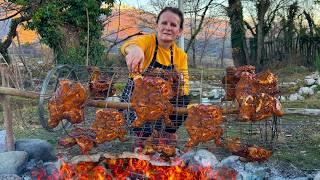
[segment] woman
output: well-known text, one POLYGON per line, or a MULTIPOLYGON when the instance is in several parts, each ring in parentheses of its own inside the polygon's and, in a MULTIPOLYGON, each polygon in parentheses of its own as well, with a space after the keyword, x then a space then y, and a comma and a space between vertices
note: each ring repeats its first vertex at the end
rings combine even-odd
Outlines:
MULTIPOLYGON (((133 74, 141 73, 146 71, 150 68, 161 68, 170 71, 174 69, 183 74, 184 87, 184 95, 174 99, 171 103, 175 104, 176 103, 181 106, 186 106, 189 102, 188 93, 189 95, 188 79, 189 81, 188 73, 187 54, 176 45, 175 41, 180 36, 183 31, 183 24, 184 20, 182 12, 179 9, 171 7, 165 7, 159 14, 156 21, 157 25, 156 34, 153 34, 138 36, 133 39, 128 40, 121 48, 121 52, 125 57, 129 72, 131 73, 131 77, 129 79, 121 98, 122 102, 129 102, 134 85, 132 80, 133 74)), ((181 125, 185 118, 184 116, 172 115, 169 117, 175 125, 174 129, 169 127, 163 128, 164 126, 160 120, 156 123, 145 123, 143 127, 139 128, 134 128, 133 130, 137 136, 144 137, 148 137, 151 135, 153 128, 159 131, 165 138, 169 138, 175 141, 176 137, 175 133, 179 126, 181 125)), ((129 123, 135 120, 136 117, 134 112, 129 112, 129 123)))

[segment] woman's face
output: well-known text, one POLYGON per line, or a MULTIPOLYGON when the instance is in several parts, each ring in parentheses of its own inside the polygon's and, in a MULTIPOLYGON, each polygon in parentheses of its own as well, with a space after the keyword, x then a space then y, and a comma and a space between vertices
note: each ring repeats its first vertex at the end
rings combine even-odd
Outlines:
POLYGON ((159 20, 157 26, 157 32, 158 38, 160 41, 167 42, 171 42, 175 41, 178 36, 182 33, 182 29, 180 29, 180 19, 178 15, 169 11, 165 11, 164 14, 163 12, 159 18, 159 20))

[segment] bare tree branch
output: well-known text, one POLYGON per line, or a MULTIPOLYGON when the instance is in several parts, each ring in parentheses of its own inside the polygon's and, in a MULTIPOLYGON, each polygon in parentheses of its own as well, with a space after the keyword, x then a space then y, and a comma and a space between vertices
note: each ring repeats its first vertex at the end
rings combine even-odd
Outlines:
POLYGON ((210 6, 213 1, 214 0, 210 0, 206 6, 205 7, 204 11, 202 13, 199 24, 197 27, 197 28, 193 34, 192 34, 189 42, 186 49, 186 51, 187 53, 190 48, 192 43, 192 40, 193 42, 200 31, 202 27, 203 22, 207 12, 210 6))

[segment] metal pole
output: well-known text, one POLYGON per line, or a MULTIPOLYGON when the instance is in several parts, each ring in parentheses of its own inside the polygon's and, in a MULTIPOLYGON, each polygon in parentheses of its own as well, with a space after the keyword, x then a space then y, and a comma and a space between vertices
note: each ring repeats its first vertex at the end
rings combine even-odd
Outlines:
MULTIPOLYGON (((179 39, 179 46, 183 51, 184 49, 184 36, 183 31, 179 39)), ((178 7, 181 11, 184 15, 184 13, 183 0, 178 0, 178 7)))

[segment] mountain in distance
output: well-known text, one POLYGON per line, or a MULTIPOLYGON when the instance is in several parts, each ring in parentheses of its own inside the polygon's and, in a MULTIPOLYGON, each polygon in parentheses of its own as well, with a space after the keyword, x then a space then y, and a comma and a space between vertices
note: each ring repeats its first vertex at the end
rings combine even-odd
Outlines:
MULTIPOLYGON (((110 42, 115 41, 119 41, 139 32, 145 32, 150 33, 154 32, 156 25, 155 23, 156 19, 156 14, 149 13, 132 7, 123 5, 119 7, 116 4, 113 8, 112 15, 107 18, 102 16, 101 19, 104 23, 104 28, 102 37, 103 41, 110 42)), ((196 42, 196 47, 197 53, 206 48, 208 56, 214 56, 218 57, 222 50, 221 49, 223 42, 225 42, 225 48, 227 51, 227 55, 223 55, 228 58, 230 57, 230 38, 228 32, 228 21, 224 19, 219 19, 205 19, 205 23, 207 24, 206 28, 204 29, 198 34, 196 42)), ((18 30, 19 39, 21 44, 29 43, 30 44, 39 44, 39 37, 36 32, 24 29, 22 26, 19 26, 17 32, 18 30)), ((190 38, 190 19, 185 19, 184 30, 185 46, 190 38)), ((8 22, 3 22, 3 20, 0 24, 1 29, 0 34, 0 38, 4 38, 8 30, 9 24, 8 22)), ((110 52, 118 53, 118 45, 110 52)), ((13 42, 17 42, 17 38, 15 38, 13 42)))

